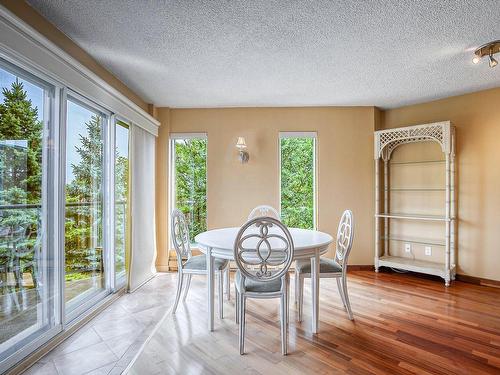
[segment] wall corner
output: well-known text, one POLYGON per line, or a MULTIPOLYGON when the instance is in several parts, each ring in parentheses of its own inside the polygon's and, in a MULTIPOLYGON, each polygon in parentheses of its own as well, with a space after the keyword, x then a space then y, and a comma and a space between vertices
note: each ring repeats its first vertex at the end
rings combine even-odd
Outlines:
POLYGON ((156 161, 155 168, 156 184, 155 188, 156 200, 156 228, 157 250, 156 269, 161 272, 169 271, 169 240, 168 235, 169 213, 169 200, 168 195, 169 177, 169 144, 170 122, 170 108, 166 107, 159 108, 149 103, 148 110, 151 115, 157 119, 161 124, 158 130, 158 136, 156 140, 156 161))

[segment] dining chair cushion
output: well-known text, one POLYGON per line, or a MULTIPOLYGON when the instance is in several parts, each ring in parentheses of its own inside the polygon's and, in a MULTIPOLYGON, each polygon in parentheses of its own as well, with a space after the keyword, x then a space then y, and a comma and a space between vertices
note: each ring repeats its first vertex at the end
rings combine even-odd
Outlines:
MULTIPOLYGON (((342 267, 332 259, 324 258, 320 258, 320 273, 338 273, 342 272, 342 267)), ((302 259, 296 261, 296 268, 299 273, 304 273, 308 274, 311 273, 311 264, 310 260, 302 259)))
MULTIPOLYGON (((281 289, 281 278, 269 281, 262 282, 256 281, 245 277, 245 283, 244 287, 246 292, 257 292, 264 293, 279 292, 281 289)), ((238 287, 241 283, 241 275, 240 271, 237 271, 236 276, 235 282, 238 287)))
MULTIPOLYGON (((187 260, 183 267, 184 269, 199 270, 206 270, 206 255, 196 255, 198 256, 193 256, 187 260)), ((225 268, 227 264, 227 260, 218 258, 214 258, 214 269, 217 270, 221 270, 225 268)))

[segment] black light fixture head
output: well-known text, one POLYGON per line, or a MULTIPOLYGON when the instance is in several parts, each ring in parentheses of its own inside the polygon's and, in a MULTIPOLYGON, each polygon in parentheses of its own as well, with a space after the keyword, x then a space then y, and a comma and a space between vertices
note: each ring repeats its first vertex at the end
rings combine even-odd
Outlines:
POLYGON ((472 61, 475 65, 479 63, 483 57, 487 56, 489 60, 489 66, 492 68, 498 65, 498 61, 493 57, 493 55, 500 52, 500 40, 496 40, 485 44, 476 49, 472 61))

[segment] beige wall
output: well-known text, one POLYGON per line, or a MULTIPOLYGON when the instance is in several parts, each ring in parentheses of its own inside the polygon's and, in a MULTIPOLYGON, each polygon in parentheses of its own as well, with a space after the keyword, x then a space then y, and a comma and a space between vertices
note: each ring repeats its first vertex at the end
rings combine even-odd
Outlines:
MULTIPOLYGON (((168 117, 170 132, 206 132, 208 136, 208 228, 242 225, 252 208, 261 203, 279 207, 278 131, 318 131, 318 229, 335 235, 338 221, 343 210, 350 207, 354 212, 356 223, 356 238, 350 261, 353 264, 373 264, 373 132, 378 112, 374 107, 315 107, 311 108, 244 108, 222 109, 176 109, 158 108, 158 115, 163 127, 168 117), (235 145, 238 136, 245 136, 251 158, 248 164, 241 164, 238 160, 235 145)), ((160 164, 167 165, 167 132, 161 132, 157 145, 163 149, 160 164)), ((159 231, 166 233, 168 222, 165 216, 158 219, 159 231)), ((160 202, 166 202, 165 188, 157 186, 160 202)), ((160 177, 157 185, 164 184, 165 179, 160 177)))
MULTIPOLYGON (((158 218, 159 267, 166 264, 168 213, 167 198, 168 132, 208 132, 208 224, 210 228, 241 224, 252 207, 261 204, 279 205, 278 172, 278 131, 318 131, 318 229, 335 234, 337 221, 341 211, 348 207, 354 210, 357 221, 356 241, 350 264, 373 264, 373 130, 445 120, 451 120, 457 128, 457 184, 459 225, 458 232, 458 273, 499 280, 500 258, 497 254, 498 242, 497 233, 500 226, 500 169, 497 165, 500 158, 500 147, 496 144, 500 126, 500 88, 485 91, 392 110, 382 111, 372 107, 259 108, 209 109, 175 109, 159 108, 158 115, 163 127, 158 142, 159 180, 157 184, 157 196, 162 214, 158 218), (245 136, 250 151, 250 162, 245 165, 239 164, 234 146, 237 136, 245 136)), ((424 145, 397 151, 394 156, 407 159, 418 154, 429 156, 437 152, 424 145)), ((427 178, 425 173, 413 171, 407 176, 427 178)), ((433 260, 439 257, 439 248, 433 249, 433 260)), ((438 237, 435 228, 426 228, 428 232, 438 237)), ((424 249, 415 249, 418 258, 424 249)), ((440 179, 440 171, 432 174, 440 179)))
POLYGON ((116 89, 144 110, 148 110, 147 104, 136 94, 132 91, 122 82, 104 68, 86 52, 32 8, 23 0, 0 0, 0 4, 5 7, 18 17, 28 24, 86 67, 92 71, 105 81, 116 89))
MULTIPOLYGON (((458 215, 459 219, 458 232, 458 273, 500 281, 500 128, 500 88, 480 92, 449 98, 432 102, 385 111, 382 117, 382 126, 388 128, 446 120, 450 120, 457 129, 457 171, 458 215)), ((413 152, 422 152, 421 147, 413 152)))
POLYGON ((168 208, 168 174, 169 152, 170 110, 167 108, 162 108, 156 112, 155 116, 161 123, 158 136, 156 140, 156 228, 157 250, 156 266, 158 271, 168 271, 168 227, 169 223, 168 208))

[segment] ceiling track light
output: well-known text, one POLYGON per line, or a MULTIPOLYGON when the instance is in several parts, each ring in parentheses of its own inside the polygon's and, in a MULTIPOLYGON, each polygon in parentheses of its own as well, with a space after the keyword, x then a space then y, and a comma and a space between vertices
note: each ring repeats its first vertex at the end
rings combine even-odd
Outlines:
POLYGON ((494 57, 493 59, 492 53, 490 53, 489 58, 489 64, 490 68, 491 68, 495 67, 498 63, 498 62, 494 57))
POLYGON ((498 65, 498 61, 493 57, 493 55, 500 52, 500 40, 496 40, 485 44, 476 49, 472 61, 475 65, 479 63, 483 57, 487 56, 489 61, 489 66, 492 68, 498 65))

